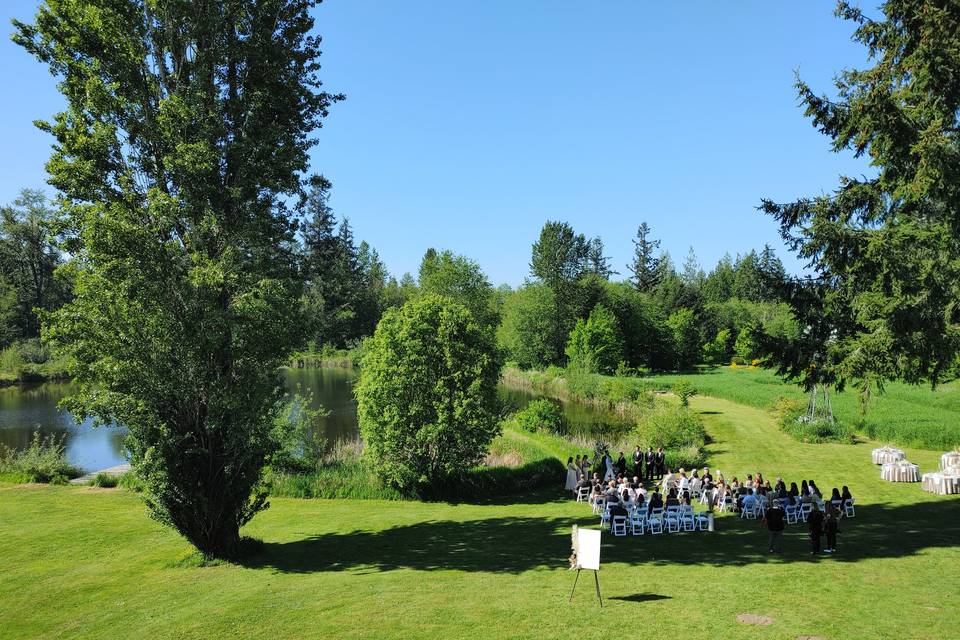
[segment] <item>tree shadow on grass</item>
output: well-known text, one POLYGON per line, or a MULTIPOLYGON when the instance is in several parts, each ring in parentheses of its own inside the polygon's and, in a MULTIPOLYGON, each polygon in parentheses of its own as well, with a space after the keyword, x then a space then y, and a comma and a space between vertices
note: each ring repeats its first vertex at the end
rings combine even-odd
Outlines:
POLYGON ((643 602, 670 599, 670 596, 666 596, 658 594, 645 593, 643 594, 634 594, 627 596, 613 596, 606 598, 609 600, 615 600, 642 603, 643 602))
POLYGON ((519 573, 539 567, 563 568, 570 553, 570 520, 563 518, 504 517, 469 521, 430 521, 376 531, 322 534, 286 543, 265 543, 261 553, 242 561, 245 566, 257 568, 271 568, 285 572, 302 573, 359 569, 386 571, 397 569, 478 571, 500 573, 519 573))
MULTIPOLYGON (((357 570, 388 571, 397 569, 446 570, 516 574, 536 568, 564 568, 570 551, 570 526, 576 522, 564 518, 502 517, 467 521, 431 521, 373 531, 320 534, 289 542, 264 542, 262 552, 243 561, 244 566, 296 573, 357 570)), ((615 538, 604 532, 602 563, 740 566, 755 563, 800 561, 809 558, 805 524, 788 525, 784 555, 767 555, 767 532, 762 522, 726 517, 717 520, 717 532, 690 532, 615 538)), ((900 506, 880 505, 858 505, 856 518, 842 520, 838 554, 829 557, 829 561, 845 563, 866 559, 907 557, 929 548, 960 547, 960 499, 946 499, 900 506)), ((587 513, 575 523, 596 527, 596 520, 587 513)))

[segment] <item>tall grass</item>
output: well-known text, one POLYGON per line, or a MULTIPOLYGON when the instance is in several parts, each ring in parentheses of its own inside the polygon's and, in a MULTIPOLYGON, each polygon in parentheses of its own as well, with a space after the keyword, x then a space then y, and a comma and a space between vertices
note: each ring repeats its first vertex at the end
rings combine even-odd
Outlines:
POLYGON ((65 453, 64 439, 53 436, 41 437, 40 432, 35 432, 28 446, 24 449, 12 449, 0 444, 0 474, 8 481, 52 483, 64 483, 69 479, 80 475, 80 470, 68 462, 65 453))
MULTIPOLYGON (((856 392, 831 393, 831 400, 835 416, 843 429, 859 432, 873 439, 909 447, 939 450, 948 450, 960 445, 960 381, 952 381, 932 390, 928 387, 895 382, 886 384, 884 393, 875 393, 867 407, 866 413, 861 416, 859 398, 856 392)), ((666 390, 680 377, 688 377, 701 394, 720 398, 761 409, 769 408, 780 396, 806 402, 808 396, 796 385, 785 383, 771 370, 743 367, 717 367, 692 374, 674 375, 656 375, 643 378, 641 382, 651 388, 666 390)))

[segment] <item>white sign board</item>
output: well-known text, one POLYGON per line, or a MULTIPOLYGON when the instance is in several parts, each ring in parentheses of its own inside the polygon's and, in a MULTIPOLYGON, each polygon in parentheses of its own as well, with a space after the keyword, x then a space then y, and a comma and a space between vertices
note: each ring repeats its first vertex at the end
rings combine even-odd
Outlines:
POLYGON ((573 545, 577 560, 577 569, 599 570, 600 564, 601 531, 596 529, 587 529, 574 527, 573 534, 573 545))

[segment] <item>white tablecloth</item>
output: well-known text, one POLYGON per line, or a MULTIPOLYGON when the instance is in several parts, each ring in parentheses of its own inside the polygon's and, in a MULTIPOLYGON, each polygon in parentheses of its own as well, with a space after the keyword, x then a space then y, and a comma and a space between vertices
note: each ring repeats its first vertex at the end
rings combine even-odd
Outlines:
POLYGON ((950 475, 938 472, 923 474, 922 483, 923 490, 943 495, 948 494, 960 493, 960 474, 956 475, 950 475))
POLYGON ((905 458, 905 454, 903 450, 890 447, 883 447, 872 450, 872 460, 874 464, 881 464, 890 463, 902 460, 905 458))
POLYGON ((881 478, 889 481, 898 482, 916 482, 920 481, 919 470, 919 466, 902 460, 897 462, 883 464, 881 468, 881 478))
POLYGON ((960 452, 952 451, 954 452, 947 452, 941 456, 941 469, 945 469, 952 466, 960 466, 960 452))

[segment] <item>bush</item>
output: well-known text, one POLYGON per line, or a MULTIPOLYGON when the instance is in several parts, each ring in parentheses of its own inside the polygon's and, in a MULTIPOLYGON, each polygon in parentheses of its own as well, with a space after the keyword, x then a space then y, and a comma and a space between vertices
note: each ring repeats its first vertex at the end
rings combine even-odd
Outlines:
POLYGON ((22 450, 16 450, 0 445, 0 474, 17 474, 28 479, 28 481, 58 484, 80 475, 80 471, 66 460, 64 440, 53 435, 43 438, 39 432, 35 432, 28 447, 22 450))
POLYGON ((672 392, 679 397, 680 401, 682 407, 689 407, 689 398, 697 394, 697 390, 689 380, 685 378, 680 378, 672 385, 672 392))
POLYGON ((378 325, 362 364, 360 377, 355 387, 360 429, 369 459, 378 476, 403 493, 419 493, 424 490, 435 491, 438 486, 453 484, 483 459, 492 440, 500 431, 497 391, 501 365, 500 353, 494 342, 491 328, 478 325, 467 309, 449 299, 434 295, 425 295, 386 313, 378 325))
POLYGON ((280 447, 271 460, 271 466, 279 470, 294 473, 308 473, 316 469, 327 450, 328 443, 324 435, 322 420, 330 413, 321 407, 315 409, 310 407, 312 396, 303 397, 298 391, 278 416, 275 423, 274 436, 280 447))
POLYGON ((702 422, 697 415, 685 408, 664 404, 658 404, 653 410, 643 416, 638 422, 633 434, 638 443, 643 447, 663 447, 668 450, 678 450, 688 448, 701 449, 706 442, 706 433, 702 422))
POLYGON ((100 472, 90 481, 89 485, 94 487, 109 488, 117 487, 119 483, 119 476, 100 472))
POLYGON ((515 418, 518 426, 526 431, 533 432, 540 430, 544 430, 556 433, 565 433, 565 426, 563 412, 558 403, 548 399, 535 399, 522 409, 516 413, 515 418))

